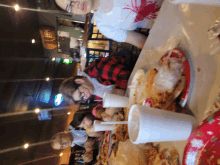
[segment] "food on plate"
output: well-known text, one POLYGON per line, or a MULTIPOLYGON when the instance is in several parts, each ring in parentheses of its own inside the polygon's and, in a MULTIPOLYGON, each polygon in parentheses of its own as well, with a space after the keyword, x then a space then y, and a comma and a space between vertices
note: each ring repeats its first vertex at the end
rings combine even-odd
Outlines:
POLYGON ((179 165, 179 154, 177 150, 178 149, 172 148, 170 151, 171 160, 170 158, 171 165, 179 165))
POLYGON ((149 70, 147 78, 147 80, 145 83, 144 81, 142 87, 140 87, 140 89, 135 91, 136 98, 138 96, 139 96, 138 98, 138 102, 137 100, 136 103, 141 104, 144 102, 145 98, 151 98, 151 90, 153 85, 154 77, 156 76, 157 72, 157 70, 156 69, 153 69, 149 70))
MULTIPOLYGON (((116 127, 116 131, 111 137, 113 141, 114 139, 114 142, 111 147, 110 157, 111 156, 112 152, 115 158, 117 153, 119 142, 122 141, 126 141, 128 138, 128 131, 127 124, 117 124, 116 127)), ((125 111, 126 113, 126 108, 124 109, 122 109, 118 112, 117 121, 124 121, 126 120, 126 116, 125 111)))
POLYGON ((135 74, 130 87, 133 94, 132 99, 133 104, 137 104, 138 98, 138 94, 137 96, 138 91, 137 87, 142 85, 142 84, 144 80, 145 73, 143 69, 139 69, 135 74))
POLYGON ((146 75, 146 79, 145 82, 143 77, 143 83, 136 83, 141 85, 137 85, 134 94, 134 103, 143 105, 147 105, 152 107, 154 108, 163 109, 175 112, 177 110, 176 103, 174 100, 179 96, 184 89, 185 87, 185 77, 182 73, 183 69, 182 70, 183 65, 182 62, 178 63, 178 60, 172 59, 164 59, 161 63, 161 64, 154 68, 149 70, 146 75), (154 80, 157 78, 157 81, 154 80), (157 82, 158 84, 155 83, 157 82))
POLYGON ((179 154, 177 150, 175 148, 169 149, 166 148, 161 151, 158 150, 160 149, 156 146, 154 147, 153 147, 149 149, 148 148, 146 152, 145 152, 147 155, 147 165, 179 165, 179 154))
MULTIPOLYGON (((116 141, 126 141, 128 138, 128 133, 127 124, 117 124, 116 127, 116 133, 112 135, 112 139, 116 141)), ((118 114, 117 121, 125 121, 125 114, 123 110, 119 111, 118 114)))
MULTIPOLYGON (((156 69, 151 69, 149 72, 147 82, 146 81, 144 90, 142 90, 143 95, 141 100, 139 104, 143 104, 143 103, 147 97, 149 99, 151 103, 151 107, 156 108, 163 109, 171 111, 176 111, 176 104, 177 103, 173 102, 166 108, 162 108, 165 106, 167 100, 172 96, 173 92, 172 90, 169 90, 165 92, 159 92, 157 88, 153 85, 153 80, 156 74, 157 74, 156 69)), ((180 82, 176 83, 179 84, 180 84, 180 82)))
MULTIPOLYGON (((150 69, 148 73, 147 81, 146 85, 147 91, 151 91, 154 80, 154 78, 158 72, 156 69, 150 69)), ((151 97, 150 93, 149 92, 149 97, 151 97)))
POLYGON ((111 152, 109 158, 111 155, 113 151, 114 157, 116 157, 118 149, 119 141, 116 141, 116 142, 112 144, 111 148, 111 152))
POLYGON ((154 86, 159 90, 157 91, 163 92, 167 92, 165 91, 171 90, 172 91, 175 86, 180 78, 183 71, 183 66, 182 59, 176 58, 164 58, 162 62, 157 67, 158 72, 154 78, 154 86))
POLYGON ((158 153, 158 149, 155 147, 148 149, 147 154, 147 165, 154 165, 155 160, 158 153))
POLYGON ((107 164, 108 160, 108 156, 110 145, 110 137, 111 139, 110 134, 111 134, 109 130, 108 132, 105 132, 105 134, 103 136, 99 150, 99 156, 98 154, 97 159, 100 164, 100 165, 104 165, 107 164))
POLYGON ((116 140, 116 134, 114 134, 111 136, 112 140, 116 140))
POLYGON ((126 132, 116 132, 116 133, 112 135, 112 140, 121 141, 125 141, 124 138, 125 140, 126 132))
POLYGON ((143 80, 144 76, 142 74, 138 77, 137 82, 137 84, 141 84, 143 80))

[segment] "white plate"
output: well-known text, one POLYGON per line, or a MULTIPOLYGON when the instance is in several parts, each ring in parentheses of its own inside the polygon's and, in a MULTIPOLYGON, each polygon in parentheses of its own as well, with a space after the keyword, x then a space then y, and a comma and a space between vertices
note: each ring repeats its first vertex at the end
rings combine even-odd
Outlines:
POLYGON ((129 100, 129 107, 135 103, 135 95, 137 86, 141 86, 145 78, 145 71, 142 69, 138 69, 133 78, 130 86, 128 87, 130 87, 129 100), (140 84, 136 84, 138 83, 138 80, 139 78, 141 83, 140 84), (132 88, 132 86, 134 87, 136 88, 132 88))

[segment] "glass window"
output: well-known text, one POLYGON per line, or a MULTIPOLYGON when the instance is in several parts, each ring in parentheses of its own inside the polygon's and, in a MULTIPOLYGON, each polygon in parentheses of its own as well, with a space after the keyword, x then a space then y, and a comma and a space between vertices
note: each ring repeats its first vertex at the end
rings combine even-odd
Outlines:
POLYGON ((92 38, 97 38, 97 34, 92 34, 92 38))
POLYGON ((98 34, 98 38, 102 38, 102 34, 98 34))
POLYGON ((93 28, 93 33, 98 33, 98 29, 95 25, 93 28))
POLYGON ((99 51, 95 51, 95 55, 99 55, 99 51))
POLYGON ((89 54, 94 54, 94 51, 89 51, 89 54))

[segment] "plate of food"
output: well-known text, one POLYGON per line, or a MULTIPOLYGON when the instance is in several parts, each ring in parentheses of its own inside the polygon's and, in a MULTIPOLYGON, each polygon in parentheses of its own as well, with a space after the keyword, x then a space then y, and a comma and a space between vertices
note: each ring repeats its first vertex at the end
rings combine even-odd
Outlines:
MULTIPOLYGON (((115 157, 116 157, 118 148, 119 142, 124 142, 129 138, 128 135, 128 128, 127 124, 117 124, 116 126, 115 133, 114 131, 111 137, 113 141, 114 139, 114 142, 111 147, 111 150, 110 157, 113 152, 114 156, 115 157)), ((125 110, 126 108, 123 110, 121 110, 118 112, 117 121, 127 121, 126 118, 125 110)))
POLYGON ((111 137, 112 133, 111 135, 111 131, 106 131, 103 136, 99 150, 99 155, 97 157, 98 162, 100 162, 102 164, 107 164, 109 155, 110 155, 111 151, 112 140, 111 137))
POLYGON ((104 135, 103 148, 104 152, 104 156, 107 157, 111 154, 110 153, 111 149, 110 150, 112 142, 111 136, 111 134, 112 136, 111 131, 106 131, 104 135))
POLYGON ((138 95, 139 87, 143 85, 141 84, 143 84, 145 80, 144 81, 145 75, 145 71, 142 69, 138 69, 133 78, 130 86, 127 87, 130 89, 129 98, 129 103, 130 105, 137 104, 138 102, 138 95))
POLYGON ((204 120, 193 132, 190 136, 184 151, 183 161, 183 165, 208 165, 206 164, 215 165, 220 165, 220 115, 220 111, 217 111, 204 120))
POLYGON ((179 154, 176 148, 172 147, 173 148, 164 148, 161 150, 159 145, 153 146, 153 144, 150 148, 145 150, 146 158, 147 159, 146 164, 149 165, 179 165, 179 154))
POLYGON ((182 107, 184 107, 188 98, 190 83, 190 69, 189 62, 185 54, 182 50, 176 48, 172 50, 168 58, 169 51, 163 55, 159 61, 154 68, 150 69, 145 75, 143 79, 143 83, 137 89, 137 103, 143 105, 166 110, 173 111, 175 112, 177 109, 176 102, 178 99, 178 104, 182 107))
MULTIPOLYGON (((190 83, 190 75, 191 77, 190 71, 190 67, 189 62, 186 55, 185 54, 181 49, 175 48, 172 52, 170 57, 172 58, 176 58, 183 59, 183 76, 185 76, 185 84, 186 84, 184 89, 183 90, 181 94, 181 99, 179 104, 183 107, 184 107, 187 101, 189 93, 190 83)), ((164 55, 163 55, 159 62, 159 63, 163 63, 164 59, 164 58, 168 56, 168 52, 164 55)))

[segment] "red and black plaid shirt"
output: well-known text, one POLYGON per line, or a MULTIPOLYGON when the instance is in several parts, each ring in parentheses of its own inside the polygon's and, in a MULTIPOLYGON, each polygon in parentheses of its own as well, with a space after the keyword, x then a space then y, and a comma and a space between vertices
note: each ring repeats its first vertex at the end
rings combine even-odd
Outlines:
POLYGON ((84 71, 87 74, 92 78, 96 78, 99 82, 100 83, 104 85, 111 85, 115 84, 115 88, 125 90, 127 86, 128 79, 130 75, 130 73, 126 67, 125 66, 125 58, 121 56, 116 56, 118 57, 105 57, 97 60, 91 63, 84 71))

